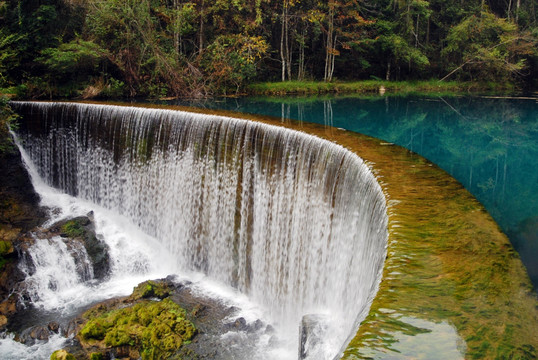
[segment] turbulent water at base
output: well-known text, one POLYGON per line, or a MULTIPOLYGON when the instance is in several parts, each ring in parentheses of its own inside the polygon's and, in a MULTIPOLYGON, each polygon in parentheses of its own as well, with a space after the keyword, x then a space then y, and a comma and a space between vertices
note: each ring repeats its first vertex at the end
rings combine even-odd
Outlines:
MULTIPOLYGON (((360 158, 338 145, 301 132, 244 120, 167 110, 85 104, 16 102, 14 106, 23 117, 19 131, 23 151, 45 185, 55 187, 39 193, 62 209, 65 215, 94 209, 99 235, 110 245, 113 264, 110 280, 102 284, 87 284, 81 278, 71 285, 117 289, 112 284, 132 283, 159 274, 203 274, 207 282, 228 286, 246 297, 244 306, 256 308, 264 319, 273 324, 283 339, 294 339, 288 345, 287 358, 297 358, 298 325, 304 314, 322 314, 331 321, 321 349, 310 355, 311 359, 329 359, 337 356, 366 313, 379 284, 387 243, 387 219, 384 195, 377 181, 360 158), (47 197, 46 191, 59 193, 47 197)), ((45 290, 34 300, 50 307, 62 307, 66 304, 51 304, 44 299, 45 290)), ((110 296, 113 291, 99 290, 99 297, 110 296)), ((266 355, 259 354, 258 358, 275 358, 268 350, 266 355)), ((51 240, 49 246, 63 246, 51 240)), ((72 303, 74 298, 63 300, 59 302, 72 303)))

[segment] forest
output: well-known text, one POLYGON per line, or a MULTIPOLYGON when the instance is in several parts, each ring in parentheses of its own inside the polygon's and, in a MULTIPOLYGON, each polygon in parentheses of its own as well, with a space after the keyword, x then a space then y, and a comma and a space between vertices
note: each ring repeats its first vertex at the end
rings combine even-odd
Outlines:
POLYGON ((538 26, 536 14, 538 0, 232 0, 9 0, 0 2, 0 93, 10 93, 27 98, 55 98, 70 97, 93 98, 150 97, 196 97, 241 93, 248 84, 268 81, 311 80, 323 82, 371 80, 399 81, 403 80, 474 81, 509 84, 521 89, 536 89, 538 76, 538 26))

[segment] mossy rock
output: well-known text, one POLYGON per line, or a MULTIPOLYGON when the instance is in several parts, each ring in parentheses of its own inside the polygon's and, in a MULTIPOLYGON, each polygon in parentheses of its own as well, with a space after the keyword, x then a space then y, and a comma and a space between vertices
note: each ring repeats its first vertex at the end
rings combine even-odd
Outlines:
POLYGON ((134 300, 142 299, 155 298, 164 299, 170 295, 171 290, 167 284, 161 281, 157 282, 153 281, 147 281, 142 283, 135 287, 132 296, 131 294, 131 299, 134 300))
POLYGON ((62 349, 63 350, 58 350, 53 353, 50 358, 50 360, 76 360, 75 356, 62 349))
POLYGON ((85 235, 86 231, 83 224, 82 225, 78 219, 68 220, 65 224, 62 225, 61 230, 62 234, 68 237, 73 238, 83 237, 85 235))
POLYGON ((84 315, 90 318, 79 333, 79 338, 82 344, 111 348, 126 346, 136 349, 140 352, 142 359, 158 359, 167 358, 179 350, 182 345, 192 339, 196 332, 194 325, 185 318, 185 310, 168 298, 161 301, 144 300, 132 306, 118 309, 110 310, 104 308, 100 311, 92 310, 84 315))

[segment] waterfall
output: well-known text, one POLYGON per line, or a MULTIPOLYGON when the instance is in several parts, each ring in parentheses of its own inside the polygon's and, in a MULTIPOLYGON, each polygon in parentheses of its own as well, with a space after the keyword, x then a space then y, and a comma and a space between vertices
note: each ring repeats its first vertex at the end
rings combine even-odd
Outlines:
POLYGON ((18 131, 25 151, 45 182, 61 191, 127 218, 146 234, 156 239, 169 255, 166 259, 152 258, 154 262, 172 262, 169 268, 181 271, 198 271, 219 282, 234 287, 260 306, 275 325, 297 335, 302 316, 311 313, 327 314, 335 323, 324 358, 334 357, 365 316, 379 284, 387 243, 387 219, 384 195, 375 178, 360 158, 337 144, 297 131, 245 120, 161 109, 90 104, 14 102, 13 106, 24 118, 18 131))

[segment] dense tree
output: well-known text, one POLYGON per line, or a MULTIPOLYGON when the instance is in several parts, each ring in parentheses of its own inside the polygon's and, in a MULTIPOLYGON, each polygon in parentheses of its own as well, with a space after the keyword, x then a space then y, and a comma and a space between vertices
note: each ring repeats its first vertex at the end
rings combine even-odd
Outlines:
POLYGON ((377 77, 389 80, 454 78, 519 83, 536 86, 538 67, 536 10, 538 1, 502 0, 328 0, 215 0, 10 0, 0 2, 0 87, 10 87, 27 96, 160 96, 203 95, 240 90, 247 82, 259 80, 286 80, 311 78, 326 81, 377 77))
POLYGON ((528 57, 536 54, 536 38, 518 31, 516 24, 500 18, 487 11, 482 11, 479 16, 473 15, 465 18, 462 22, 451 29, 447 38, 447 47, 442 51, 453 68, 455 67, 445 78, 457 72, 463 73, 465 77, 496 81, 509 81, 511 76, 524 76, 527 66, 528 57))

